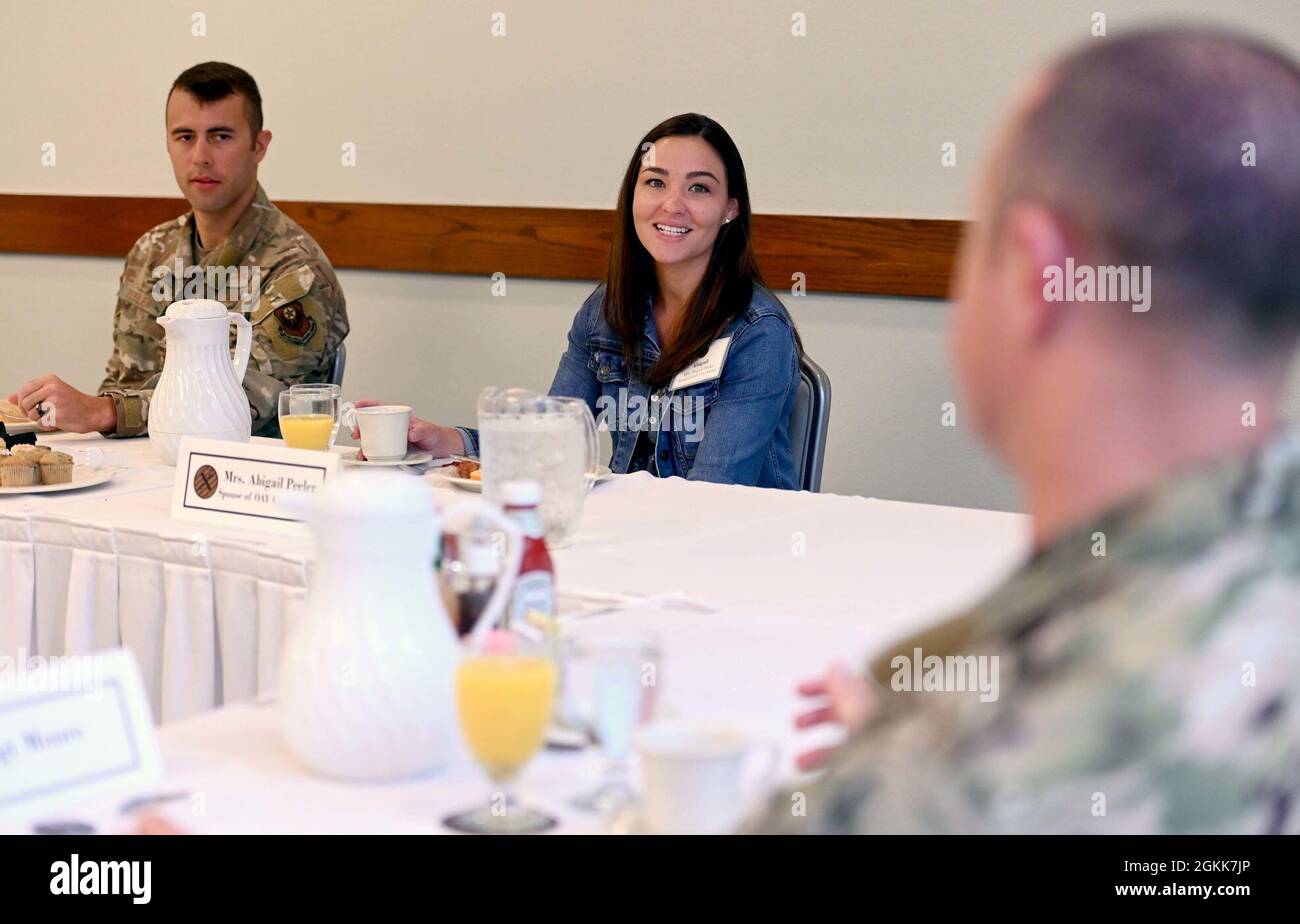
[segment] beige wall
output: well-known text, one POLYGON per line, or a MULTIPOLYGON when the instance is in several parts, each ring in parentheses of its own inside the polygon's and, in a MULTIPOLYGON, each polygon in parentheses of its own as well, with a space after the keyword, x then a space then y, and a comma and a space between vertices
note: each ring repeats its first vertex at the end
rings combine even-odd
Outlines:
MULTIPOLYGON (((723 2, 401 2, 337 5, 201 0, 188 4, 135 0, 128 4, 23 3, 0 0, 0 192, 175 195, 163 147, 162 104, 167 85, 179 70, 202 59, 225 59, 249 68, 262 86, 273 144, 260 176, 273 198, 610 207, 630 148, 644 130, 667 115, 694 108, 720 119, 742 147, 757 211, 962 218, 966 189, 1008 94, 1036 65, 1067 43, 1088 40, 1093 10, 1103 8, 1110 35, 1172 14, 1206 16, 1259 32, 1300 53, 1300 7, 1292 0, 1236 2, 965 2, 961 0, 811 0, 723 2), (940 166, 940 145, 957 144, 957 166, 940 166), (206 13, 206 37, 190 35, 194 10, 206 13), (791 36, 792 13, 806 13, 807 36, 791 36), (41 166, 43 143, 56 143, 57 166, 41 166), (357 166, 341 166, 341 145, 356 144, 357 166), (505 12, 506 36, 491 36, 491 15, 505 12)), ((940 404, 957 398, 945 365, 943 301, 819 295, 787 299, 811 353, 832 376, 836 396, 824 489, 941 503, 1012 507, 1015 494, 963 428, 940 427, 940 404)), ((589 285, 511 280, 506 298, 492 298, 485 279, 343 271, 353 325, 347 391, 409 401, 446 422, 472 420, 474 394, 485 384, 548 385, 570 319, 589 285)), ((87 389, 97 384, 107 352, 117 261, 0 255, 0 315, 7 335, 0 359, 0 388, 50 369, 87 389)))

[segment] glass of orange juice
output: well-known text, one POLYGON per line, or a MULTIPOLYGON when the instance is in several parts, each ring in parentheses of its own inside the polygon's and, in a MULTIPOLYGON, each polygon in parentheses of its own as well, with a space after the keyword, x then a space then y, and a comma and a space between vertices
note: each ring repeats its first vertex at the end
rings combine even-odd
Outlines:
POLYGON ((334 387, 303 389, 296 386, 279 394, 279 421, 281 433, 286 446, 293 448, 316 450, 326 450, 330 448, 337 432, 339 413, 339 396, 334 387))
POLYGON ((541 747, 551 718, 557 684, 557 668, 546 648, 511 632, 491 631, 480 648, 467 652, 456 673, 456 696, 461 729, 471 754, 489 777, 492 789, 486 804, 447 817, 443 822, 451 829, 469 833, 537 833, 556 826, 555 818, 517 803, 510 792, 510 784, 541 747))

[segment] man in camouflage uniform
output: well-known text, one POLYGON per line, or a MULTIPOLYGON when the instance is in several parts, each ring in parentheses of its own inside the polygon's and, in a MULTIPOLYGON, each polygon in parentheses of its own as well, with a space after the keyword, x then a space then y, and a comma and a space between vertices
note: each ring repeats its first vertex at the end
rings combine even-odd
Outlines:
POLYGON ((973 610, 884 652, 860 682, 838 670, 803 690, 830 698, 796 724, 840 721, 851 730, 820 779, 777 798, 747 829, 767 832, 1300 833, 1300 439, 1278 419, 1300 324, 1300 68, 1278 51, 1221 33, 1187 28, 1111 38, 1063 60, 1030 88, 1001 140, 976 195, 977 223, 963 242, 953 336, 966 413, 1021 482, 1036 544, 1030 560, 973 610), (1135 299, 1066 301, 1050 297, 1043 280, 1069 256, 1081 265, 1150 267, 1149 311, 1135 299), (967 666, 915 691, 919 671, 958 658, 967 666), (970 682, 977 663, 997 674, 989 688, 970 682))
POLYGON ((136 436, 147 432, 149 400, 162 372, 166 341, 158 320, 173 300, 196 297, 216 299, 247 316, 253 327, 252 355, 242 384, 251 408, 254 435, 278 436, 278 394, 295 382, 327 382, 338 350, 349 329, 343 294, 329 261, 314 239, 270 202, 257 180, 257 166, 265 155, 272 134, 262 129, 261 96, 250 74, 230 65, 212 62, 192 67, 176 79, 167 101, 168 148, 177 182, 193 209, 185 215, 156 227, 139 238, 128 256, 120 284, 114 324, 114 349, 98 397, 85 395, 51 374, 26 383, 11 399, 35 418, 74 432, 100 431, 112 436, 136 436))
POLYGON ((228 308, 245 312, 254 328, 251 355, 243 386, 253 412, 254 434, 279 436, 276 422, 278 394, 291 383, 327 381, 337 349, 348 330, 344 298, 330 263, 314 240, 269 201, 259 183, 253 200, 226 241, 203 255, 195 254, 193 212, 159 226, 142 236, 128 256, 119 291, 114 327, 115 349, 99 392, 113 399, 117 416, 116 436, 133 436, 147 431, 148 399, 161 373, 165 352, 163 331, 156 321, 171 300, 155 300, 155 289, 165 289, 170 281, 175 298, 183 294, 185 281, 169 271, 161 280, 151 275, 156 267, 193 266, 206 273, 209 267, 257 268, 262 278, 259 292, 248 298, 230 286, 224 300, 228 308))

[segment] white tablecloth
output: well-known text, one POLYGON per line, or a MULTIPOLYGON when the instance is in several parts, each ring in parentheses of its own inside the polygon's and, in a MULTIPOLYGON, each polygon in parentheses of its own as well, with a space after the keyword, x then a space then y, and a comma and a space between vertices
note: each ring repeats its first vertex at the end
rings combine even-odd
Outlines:
MULTIPOLYGON (((369 785, 336 782, 311 775, 289 752, 280 731, 277 703, 232 706, 163 727, 160 742, 169 779, 158 790, 188 794, 165 808, 164 815, 187 830, 206 833, 447 833, 441 819, 454 812, 487 802, 490 784, 460 743, 448 767, 416 780, 369 785)), ((756 741, 774 742, 782 750, 781 777, 789 775, 794 750, 811 744, 797 739, 791 725, 795 683, 820 669, 831 654, 859 649, 868 635, 860 624, 811 621, 795 616, 759 616, 747 611, 702 614, 651 605, 572 623, 572 632, 651 630, 662 638, 662 664, 657 687, 661 715, 696 718, 742 730, 756 741)), ((602 768, 598 750, 580 752, 543 750, 521 774, 516 791, 522 802, 556 816, 564 833, 589 833, 606 830, 607 821, 573 809, 569 800, 595 786, 602 768)), ((90 818, 102 830, 112 830, 99 816, 90 818)), ((760 791, 751 772, 752 791, 760 791)))
MULTIPOLYGON (((1026 550, 1027 523, 1021 515, 837 496, 700 484, 639 474, 614 478, 589 495, 581 527, 571 544, 554 552, 559 588, 646 595, 679 592, 718 608, 740 638, 778 624, 813 639, 824 629, 828 643, 810 648, 802 671, 834 655, 852 660, 897 636, 920 628, 981 593, 1010 569, 1026 550)), ((131 649, 139 661, 156 719, 168 723, 225 704, 253 699, 274 689, 285 626, 304 616, 311 552, 308 540, 180 522, 168 517, 173 469, 162 464, 144 440, 114 441, 60 434, 43 438, 61 448, 98 446, 120 467, 110 484, 62 494, 0 497, 0 656, 81 654, 121 644, 131 649)), ((780 644, 755 661, 758 672, 782 673, 780 644)), ((439 502, 451 504, 462 495, 439 489, 439 502)), ((738 648, 716 653, 720 670, 738 648)))
POLYGON ((66 493, 0 496, 0 656, 84 654, 121 644, 131 649, 138 660, 156 719, 166 722, 227 703, 247 699, 275 686, 284 624, 305 608, 308 543, 259 533, 184 523, 168 517, 174 468, 162 464, 146 440, 114 441, 57 434, 41 438, 57 448, 100 448, 115 471, 111 483, 66 493))
MULTIPOLYGON (((178 826, 195 833, 448 833, 441 820, 455 812, 487 802, 490 786, 456 735, 455 751, 447 765, 418 779, 374 784, 343 783, 315 776, 298 763, 284 742, 278 704, 273 700, 231 706, 168 724, 159 731, 166 780, 140 792, 125 793, 115 800, 69 805, 56 812, 0 821, 0 833, 22 833, 43 822, 86 822, 102 833, 122 833, 135 822, 119 813, 120 805, 135 797, 165 793, 176 798, 155 810, 178 826)), ((760 615, 745 607, 703 614, 660 603, 634 605, 610 615, 585 617, 567 624, 566 630, 580 637, 584 632, 652 632, 660 636, 662 665, 656 683, 659 717, 689 718, 738 730, 756 743, 774 743, 781 753, 777 779, 761 779, 761 760, 753 761, 745 784, 753 806, 774 782, 790 779, 797 750, 834 743, 835 730, 824 728, 797 734, 790 720, 798 707, 794 684, 819 672, 828 659, 857 651, 875 635, 868 624, 791 615, 760 615)), ((514 790, 522 802, 557 817, 561 834, 637 829, 624 819, 599 818, 573 809, 570 800, 595 786, 602 770, 600 753, 593 747, 580 752, 544 750, 524 769, 514 790)), ((631 781, 638 782, 634 760, 631 781)))

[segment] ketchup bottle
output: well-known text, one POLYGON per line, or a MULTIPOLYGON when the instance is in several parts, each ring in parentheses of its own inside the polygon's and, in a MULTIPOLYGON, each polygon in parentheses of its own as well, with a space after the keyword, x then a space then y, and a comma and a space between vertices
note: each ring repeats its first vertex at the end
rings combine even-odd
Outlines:
POLYGON ((549 617, 555 614, 555 584, 553 563, 545 542, 542 519, 538 508, 540 501, 540 485, 534 481, 511 481, 502 485, 503 507, 505 515, 515 520, 523 535, 523 549, 519 575, 507 611, 505 625, 509 625, 512 620, 526 621, 529 611, 536 611, 549 617))
POLYGON ((459 538, 458 547, 463 550, 459 573, 455 584, 456 614, 455 624, 459 635, 463 637, 469 634, 474 628, 486 607, 497 581, 499 568, 497 554, 492 542, 491 533, 480 526, 477 520, 469 533, 459 538))

